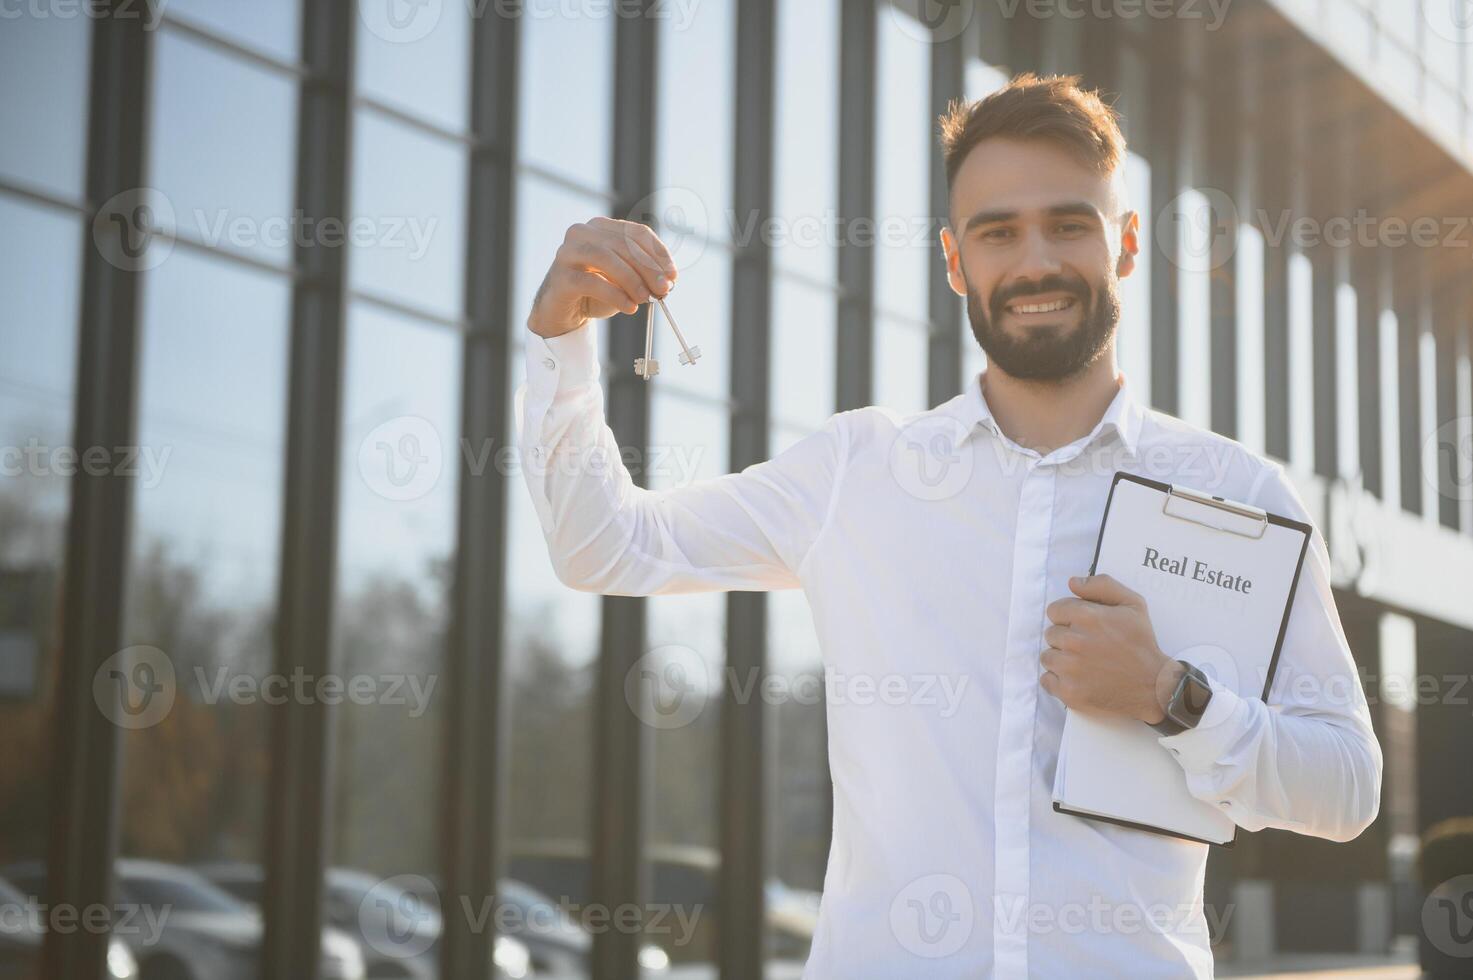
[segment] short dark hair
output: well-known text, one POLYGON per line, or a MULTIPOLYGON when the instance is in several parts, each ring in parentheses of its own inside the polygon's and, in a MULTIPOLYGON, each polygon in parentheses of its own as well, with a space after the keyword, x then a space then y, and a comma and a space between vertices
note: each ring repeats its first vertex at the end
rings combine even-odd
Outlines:
POLYGON ((938 122, 949 190, 967 154, 982 140, 1001 137, 1052 142, 1071 152, 1097 173, 1112 174, 1124 158, 1125 144, 1116 111, 1102 100, 1097 91, 1082 89, 1078 75, 1052 75, 1041 77, 1028 72, 1016 75, 1006 86, 978 101, 952 100, 938 122))

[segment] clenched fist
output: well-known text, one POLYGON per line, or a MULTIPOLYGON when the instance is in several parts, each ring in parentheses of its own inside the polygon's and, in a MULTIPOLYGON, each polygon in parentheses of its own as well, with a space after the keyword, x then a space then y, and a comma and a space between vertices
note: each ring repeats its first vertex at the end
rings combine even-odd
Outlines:
POLYGON ((599 216, 570 227, 534 300, 528 323, 529 330, 543 337, 552 337, 573 331, 591 319, 602 319, 619 312, 632 314, 653 296, 664 298, 673 287, 678 272, 668 249, 646 224, 599 216))

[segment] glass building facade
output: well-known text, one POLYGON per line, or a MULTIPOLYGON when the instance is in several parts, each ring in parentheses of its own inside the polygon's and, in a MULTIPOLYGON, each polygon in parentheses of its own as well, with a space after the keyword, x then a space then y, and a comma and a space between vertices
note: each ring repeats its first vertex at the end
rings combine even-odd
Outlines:
POLYGON ((1473 31, 1433 0, 1238 0, 1219 21, 1206 3, 1157 17, 1099 5, 802 0, 663 2, 216 0, 77 6, 54 1, 0 11, 0 433, 0 744, 0 878, 49 907, 221 906, 240 918, 229 938, 50 928, 36 944, 34 976, 96 977, 131 954, 148 975, 229 976, 798 976, 820 900, 831 821, 820 653, 801 592, 604 599, 557 582, 512 447, 526 313, 568 226, 602 213, 652 223, 682 269, 670 306, 704 361, 645 385, 624 368, 643 347, 643 314, 601 324, 608 415, 641 485, 663 487, 731 472, 782 450, 839 410, 872 403, 919 411, 951 397, 985 365, 940 261, 946 198, 935 121, 950 99, 983 97, 1019 70, 1080 73, 1115 99, 1131 146, 1125 176, 1147 245, 1125 288, 1119 363, 1151 404, 1287 463, 1332 546, 1338 601, 1387 753, 1386 799, 1375 827, 1348 846, 1263 831, 1212 857, 1207 888, 1220 962, 1290 953, 1407 951, 1421 934, 1416 859, 1423 833, 1444 818, 1473 815, 1473 783, 1439 777, 1439 761, 1473 749, 1466 709, 1397 694, 1413 676, 1467 674, 1473 661, 1473 392, 1468 291, 1451 225, 1473 208, 1473 31), (703 695, 704 710, 676 725, 647 724, 627 700, 626 678, 675 666, 703 695), (572 934, 495 916, 520 901, 571 917, 572 934), (1437 219, 1435 242, 1396 245, 1390 236, 1423 216, 1437 219), (598 910, 632 909, 628 929, 591 921, 598 910), (754 678, 778 694, 739 698, 754 678))

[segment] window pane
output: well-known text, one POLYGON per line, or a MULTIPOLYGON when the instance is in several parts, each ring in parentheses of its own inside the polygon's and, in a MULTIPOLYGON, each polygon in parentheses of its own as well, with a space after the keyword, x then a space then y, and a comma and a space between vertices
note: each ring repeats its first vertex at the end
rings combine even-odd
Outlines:
POLYGON ((0 240, 0 295, 11 297, 10 318, 0 334, 0 552, 0 742, 14 748, 0 774, 0 868, 21 861, 43 878, 50 822, 54 697, 60 659, 58 621, 71 466, 68 450, 71 437, 82 227, 74 216, 0 195, 0 224, 7 232, 0 240))
POLYGON ((531 16, 522 18, 519 126, 519 152, 523 162, 534 163, 581 182, 591 189, 607 188, 611 181, 612 114, 608 107, 613 68, 614 16, 561 17, 531 16), (567 93, 583 93, 581 98, 569 98, 567 93))
POLYGON ((160 191, 174 213, 174 224, 184 237, 286 266, 290 263, 294 238, 314 232, 294 220, 296 88, 293 80, 221 52, 179 32, 166 30, 159 35, 152 89, 156 116, 152 125, 150 155, 151 186, 160 191))
POLYGON ((239 936, 233 943, 204 939, 188 952, 191 967, 217 971, 251 968, 260 939, 259 924, 247 905, 221 893, 209 878, 246 890, 262 878, 266 781, 270 770, 269 700, 276 690, 273 639, 280 534, 290 292, 287 280, 195 252, 178 250, 145 283, 140 378, 140 470, 125 611, 126 649, 114 660, 126 710, 115 720, 124 730, 119 881, 125 895, 154 878, 191 895, 191 904, 220 906, 219 919, 239 936))
POLYGON ((928 331, 925 327, 908 322, 882 318, 876 322, 875 403, 903 412, 920 411, 928 409, 928 331))
POLYGON ((485 10, 483 16, 497 16, 496 7, 484 7, 470 2, 402 3, 397 0, 359 0, 355 79, 360 93, 390 103, 456 132, 467 129, 468 116, 471 9, 485 10))
POLYGON ((926 31, 917 21, 901 26, 911 16, 896 10, 879 9, 876 145, 875 304, 883 311, 921 320, 928 315, 928 285, 934 235, 929 202, 931 141, 934 127, 930 109, 930 44, 921 40, 926 31))
POLYGON ((285 61, 296 62, 300 59, 300 19, 299 0, 251 0, 250 4, 236 0, 167 0, 166 16, 181 15, 192 23, 250 47, 258 48, 285 61))
MULTIPOLYGON (((658 148, 656 163, 656 227, 663 237, 684 225, 698 239, 726 241, 744 233, 730 225, 745 226, 744 216, 732 216, 732 134, 734 114, 733 67, 735 27, 734 5, 730 0, 708 0, 680 15, 678 5, 653 8, 659 31, 658 148)), ((675 259, 682 272, 689 263, 676 251, 675 259)))
POLYGON ((774 419, 812 431, 820 427, 836 408, 836 331, 837 297, 832 291, 780 276, 773 281, 772 296, 773 315, 771 344, 769 348, 771 412, 774 419))
MULTIPOLYGON (((724 247, 710 246, 698 262, 681 270, 676 287, 665 302, 689 344, 699 348, 699 359, 692 365, 680 363, 681 346, 657 304, 655 313, 654 357, 661 363, 656 385, 707 397, 725 398, 729 391, 730 374, 731 270, 732 256, 724 247)), ((645 316, 645 308, 640 308, 640 316, 645 316)))
POLYGON ((332 858, 325 877, 324 916, 330 925, 368 937, 362 951, 371 972, 433 967, 432 935, 413 914, 402 931, 376 926, 362 914, 367 885, 375 899, 414 901, 434 894, 441 862, 439 823, 447 698, 444 657, 456 528, 461 344, 458 332, 357 304, 351 308, 346 353, 334 672, 350 695, 335 708, 336 777, 332 858))
POLYGON ((777 265, 825 281, 835 281, 837 260, 834 224, 837 217, 838 65, 839 8, 837 0, 781 0, 777 8, 774 203, 774 214, 782 237, 774 242, 774 260, 777 265))
MULTIPOLYGON (((806 597, 799 590, 785 590, 768 594, 769 672, 783 696, 767 707, 767 730, 773 769, 768 797, 771 863, 767 880, 767 975, 775 980, 796 976, 810 949, 826 867, 829 842, 827 750, 822 658, 806 597)), ((785 438, 774 432, 774 444, 785 438)))
POLYGON ((352 198, 350 280, 354 289, 408 304, 441 316, 458 317, 463 305, 463 288, 466 157, 461 147, 435 138, 367 109, 356 114, 352 198))
POLYGON ((86 135, 89 95, 91 19, 84 17, 35 16, 23 14, 4 18, 0 36, 0 90, 7 94, 0 102, 0 132, 7 135, 0 143, 0 173, 77 202, 84 197, 86 135))

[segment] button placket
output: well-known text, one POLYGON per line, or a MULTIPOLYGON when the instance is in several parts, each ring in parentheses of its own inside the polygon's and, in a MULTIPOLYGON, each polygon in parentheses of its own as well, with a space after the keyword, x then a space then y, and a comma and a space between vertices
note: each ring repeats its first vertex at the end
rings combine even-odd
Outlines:
POLYGON ((1027 926, 1030 909, 1030 819, 1033 772, 1034 729, 1038 692, 1037 675, 1047 589, 1047 561, 1052 525, 1056 470, 1031 458, 1019 497, 1006 650, 1003 670, 1002 707, 996 762, 995 811, 995 890, 999 906, 994 915, 994 955, 998 977, 1028 976, 1027 926))

